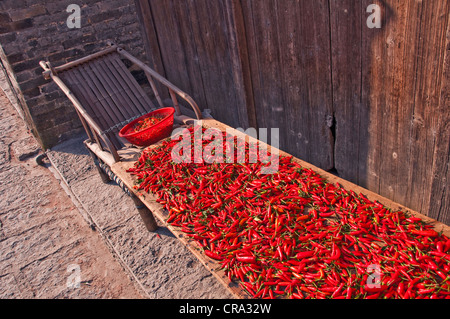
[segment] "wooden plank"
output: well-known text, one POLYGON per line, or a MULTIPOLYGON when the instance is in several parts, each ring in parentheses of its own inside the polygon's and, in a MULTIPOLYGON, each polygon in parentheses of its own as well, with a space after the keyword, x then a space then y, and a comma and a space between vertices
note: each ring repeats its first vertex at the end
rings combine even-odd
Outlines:
MULTIPOLYGON (((114 120, 109 113, 105 111, 104 107, 92 90, 93 86, 86 85, 87 82, 80 72, 78 68, 73 68, 62 73, 61 74, 64 79, 68 81, 69 87, 74 93, 75 96, 80 99, 80 102, 85 109, 102 131, 107 129, 115 124, 114 120)), ((122 147, 122 145, 113 132, 110 132, 106 134, 117 149, 122 147)))
POLYGON ((249 127, 257 128, 256 112, 255 107, 251 80, 251 76, 248 52, 247 45, 245 21, 243 14, 241 2, 237 0, 226 0, 224 2, 227 21, 228 33, 230 45, 231 57, 235 90, 237 96, 236 101, 241 104, 236 104, 238 115, 239 126, 245 129, 249 127))
POLYGON ((102 84, 106 92, 111 99, 113 104, 111 106, 115 108, 120 114, 120 118, 124 120, 131 118, 133 115, 132 111, 134 111, 132 108, 132 104, 129 104, 127 100, 123 99, 121 89, 117 87, 118 82, 111 75, 108 69, 103 66, 100 60, 96 60, 89 63, 89 67, 94 71, 94 73, 102 84))
MULTIPOLYGON (((377 192, 380 191, 380 167, 383 162, 381 158, 382 148, 396 147, 399 143, 395 140, 399 135, 392 133, 384 137, 383 120, 398 119, 398 103, 386 105, 386 99, 397 95, 386 93, 392 84, 387 85, 391 65, 386 43, 387 34, 392 31, 393 16, 391 7, 385 2, 363 0, 356 7, 352 1, 330 1, 332 58, 333 108, 335 119, 335 166, 339 176, 377 192), (367 27, 367 19, 370 15, 365 11, 370 4, 380 5, 382 9, 382 25, 380 29, 367 27), (387 138, 391 138, 389 146, 381 143, 387 138), (385 119, 388 112, 390 117, 385 119)), ((403 15, 396 15, 395 19, 400 27, 404 27, 404 12, 403 15)), ((394 120, 386 129, 397 131, 394 120)), ((402 51, 407 46, 398 39, 399 47, 402 51)), ((392 157, 383 160, 390 164, 392 157)), ((396 82, 396 89, 404 83, 396 82)), ((402 30, 398 30, 398 35, 402 35, 402 30)), ((400 66, 405 65, 401 61, 400 66)))
MULTIPOLYGON (((156 32, 155 24, 152 11, 150 4, 150 0, 135 0, 136 11, 139 18, 141 29, 142 35, 143 33, 144 44, 149 65, 158 73, 164 77, 166 76, 161 53, 156 32)), ((166 98, 169 96, 164 96, 161 98, 166 98)), ((158 87, 160 91, 161 91, 161 87, 158 87)))
POLYGON ((424 209, 428 210, 431 203, 427 201, 428 197, 423 194, 431 194, 433 157, 436 143, 436 133, 438 129, 440 92, 445 45, 448 17, 450 13, 450 5, 448 1, 428 1, 422 3, 423 7, 420 22, 420 32, 418 36, 417 67, 415 76, 418 80, 415 85, 414 104, 411 127, 411 137, 412 145, 409 157, 411 159, 409 171, 411 183, 405 202, 409 206, 418 210, 424 209))
POLYGON ((71 73, 74 71, 70 70, 59 74, 59 76, 61 79, 68 87, 78 99, 88 113, 92 118, 100 127, 103 130, 108 127, 108 123, 100 115, 101 113, 96 112, 90 102, 89 97, 89 93, 85 91, 83 87, 80 83, 77 77, 71 73))
POLYGON ((214 117, 233 126, 247 128, 249 124, 249 112, 254 120, 251 94, 247 90, 250 78, 242 73, 249 68, 246 62, 245 39, 243 29, 238 30, 243 24, 238 1, 232 0, 213 2, 205 0, 191 1, 160 1, 156 0, 150 2, 152 15, 167 79, 184 91, 189 93, 202 109, 207 108, 211 110, 214 117))
MULTIPOLYGON (((410 144, 407 138, 407 132, 405 128, 409 126, 410 98, 413 93, 413 87, 407 79, 412 76, 414 50, 410 49, 414 47, 415 39, 411 35, 417 32, 417 20, 410 17, 413 12, 417 12, 418 8, 409 2, 398 2, 388 1, 383 8, 383 18, 381 31, 372 40, 371 47, 381 51, 382 57, 377 59, 376 56, 371 56, 371 62, 383 75, 378 81, 376 86, 370 87, 370 81, 365 88, 373 96, 378 96, 377 113, 375 114, 378 125, 370 127, 371 138, 374 131, 378 130, 374 143, 375 147, 368 150, 372 153, 374 158, 378 158, 376 174, 377 178, 377 186, 373 190, 391 199, 406 203, 401 197, 406 193, 410 185, 405 179, 407 173, 403 171, 406 167, 405 163, 408 161, 408 149, 410 144)), ((363 28, 366 35, 371 31, 367 28, 363 28)), ((372 75, 372 82, 376 75, 372 75)), ((367 105, 371 106, 370 99, 367 105)))
MULTIPOLYGON (((153 15, 150 5, 150 0, 135 0, 135 5, 137 13, 140 22, 142 36, 145 48, 146 56, 149 65, 158 73, 165 77, 166 77, 165 71, 163 63, 155 26, 154 22, 153 15)), ((158 91, 159 97, 163 100, 169 97, 168 92, 164 90, 164 86, 157 82, 154 89, 152 86, 153 91, 158 91)), ((149 80, 151 86, 153 85, 149 80)))
MULTIPOLYGON (((235 81, 234 73, 240 70, 232 68, 240 62, 233 63, 232 51, 237 49, 230 46, 230 38, 228 32, 229 28, 226 15, 226 8, 224 2, 220 1, 213 2, 208 0, 201 0, 199 1, 189 1, 188 9, 191 28, 191 37, 195 44, 199 67, 203 84, 205 99, 205 108, 211 109, 213 117, 223 122, 235 127, 240 126, 248 126, 248 120, 247 115, 243 116, 242 111, 246 110, 245 103, 245 99, 240 101, 237 92, 242 92, 243 87, 239 87, 235 81)), ((238 58, 237 53, 233 57, 238 58)))
POLYGON ((118 80, 117 71, 109 67, 107 61, 101 60, 95 62, 95 68, 99 69, 99 73, 101 73, 104 80, 108 85, 109 89, 118 101, 118 106, 122 114, 124 114, 125 118, 129 118, 134 116, 139 113, 137 108, 131 98, 126 93, 120 80, 118 80))
POLYGON ((279 127, 284 129, 287 140, 287 146, 284 150, 328 171, 334 167, 334 141, 331 127, 333 112, 332 104, 330 32, 329 27, 329 11, 328 0, 322 1, 286 1, 278 2, 279 26, 279 38, 282 39, 281 48, 282 85, 284 89, 285 99, 285 120, 279 127))
MULTIPOLYGON (((135 195, 139 197, 142 201, 154 214, 198 259, 236 298, 249 298, 250 296, 235 283, 230 283, 224 272, 220 268, 220 263, 212 260, 203 253, 196 243, 185 236, 178 227, 172 226, 166 222, 168 214, 161 205, 156 202, 156 197, 152 194, 145 193, 143 194, 133 189, 134 179, 126 170, 131 168, 140 155, 140 150, 136 149, 127 149, 120 152, 122 160, 113 164, 111 169, 135 195)), ((426 216, 394 202, 379 195, 327 172, 311 164, 294 157, 293 160, 306 168, 312 169, 332 183, 340 183, 346 190, 352 190, 357 194, 361 193, 366 195, 368 199, 379 202, 396 211, 408 212, 414 216, 416 216, 433 225, 436 231, 441 231, 445 236, 450 236, 450 227, 426 216)), ((204 128, 216 128, 222 131, 227 131, 249 141, 256 141, 256 140, 224 124, 213 119, 205 119, 201 121, 204 128)), ((290 156, 290 154, 279 150, 280 156, 290 156)), ((155 147, 157 144, 149 147, 155 147)))
POLYGON ((136 95, 132 90, 127 83, 129 79, 124 79, 111 60, 107 60, 103 59, 105 60, 99 61, 99 65, 105 73, 110 79, 113 86, 117 92, 118 98, 122 101, 124 108, 125 106, 128 110, 129 117, 128 115, 127 119, 147 111, 142 107, 141 103, 136 95))
POLYGON ((150 99, 140 86, 121 60, 119 55, 107 56, 107 58, 109 63, 118 71, 114 74, 120 75, 119 83, 126 89, 129 96, 134 96, 135 105, 141 113, 149 112, 155 108, 153 104, 150 99))
MULTIPOLYGON (((251 79, 256 115, 256 127, 260 128, 279 127, 280 123, 284 123, 284 117, 282 111, 283 102, 282 97, 279 93, 282 89, 281 84, 280 63, 278 53, 278 38, 274 30, 277 24, 273 1, 241 1, 242 12, 245 23, 247 44, 250 65, 251 79)), ((284 145, 282 140, 280 141, 282 149, 284 145)))
POLYGON ((206 104, 205 91, 199 67, 199 60, 194 43, 189 18, 189 14, 186 1, 160 0, 153 0, 149 2, 151 10, 153 14, 155 29, 165 71, 165 77, 175 85, 192 96, 202 110, 206 104))
POLYGON ((366 168, 365 161, 367 155, 367 145, 360 141, 367 139, 367 130, 365 130, 369 121, 367 111, 369 106, 361 101, 363 59, 366 65, 368 63, 362 53, 362 38, 363 19, 365 15, 361 4, 356 5, 350 0, 345 1, 331 0, 330 5, 331 53, 333 97, 333 110, 334 118, 331 119, 335 127, 334 156, 334 166, 339 176, 356 183, 360 182, 359 174, 365 175, 364 169, 359 171, 358 167, 366 168))
POLYGON ((257 122, 258 127, 269 128, 280 127, 280 148, 289 152, 296 156, 313 163, 325 169, 333 168, 333 141, 330 128, 327 124, 327 117, 332 116, 330 61, 328 10, 328 1, 243 1, 242 5, 245 24, 249 55, 257 122))
POLYGON ((336 122, 335 165, 340 176, 416 210, 427 212, 433 203, 429 195, 432 191, 431 180, 435 149, 439 117, 437 109, 441 86, 443 55, 445 51, 445 33, 449 10, 447 1, 420 2, 414 1, 379 1, 363 0, 358 7, 351 1, 330 1, 332 44, 333 103, 336 122), (367 6, 374 3, 382 7, 382 25, 380 29, 369 29, 366 24, 366 18, 370 15, 366 11, 367 6))

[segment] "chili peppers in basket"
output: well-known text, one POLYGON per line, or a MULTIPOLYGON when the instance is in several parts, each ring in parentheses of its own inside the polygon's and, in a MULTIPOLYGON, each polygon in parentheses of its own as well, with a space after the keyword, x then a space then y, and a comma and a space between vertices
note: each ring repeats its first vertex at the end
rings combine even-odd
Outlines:
POLYGON ((138 132, 150 127, 158 123, 163 119, 165 119, 163 117, 151 116, 149 116, 137 122, 134 127, 134 132, 138 132))
MULTIPOLYGON (((167 222, 178 227, 204 250, 205 255, 217 261, 231 281, 237 281, 253 298, 450 298, 450 239, 437 232, 419 218, 410 216, 405 212, 391 210, 379 203, 368 200, 363 194, 358 194, 339 185, 328 182, 313 170, 303 167, 288 157, 280 158, 278 171, 272 174, 262 174, 261 170, 266 164, 258 158, 256 164, 249 160, 252 149, 245 143, 246 157, 244 163, 228 163, 224 160, 208 163, 203 159, 194 163, 175 163, 170 155, 179 140, 166 141, 157 147, 145 149, 129 173, 136 176, 136 189, 157 194, 159 202, 169 211, 167 222)), ((225 150, 238 145, 236 139, 233 145, 223 145, 225 150)), ((202 148, 209 147, 210 140, 203 140, 202 148)), ((226 141, 226 132, 221 141, 226 141)), ((189 155, 194 156, 195 149, 189 155)))

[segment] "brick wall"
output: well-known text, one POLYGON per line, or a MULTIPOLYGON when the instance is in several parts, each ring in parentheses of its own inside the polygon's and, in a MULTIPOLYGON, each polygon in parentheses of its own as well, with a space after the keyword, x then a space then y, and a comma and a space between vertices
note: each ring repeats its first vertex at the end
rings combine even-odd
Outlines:
POLYGON ((82 130, 82 126, 74 109, 66 97, 55 84, 43 78, 39 60, 49 60, 54 67, 95 52, 105 47, 108 40, 114 41, 139 58, 145 60, 144 48, 134 0, 19 0, 0 0, 0 57, 19 98, 26 122, 44 149, 50 147, 82 130), (70 14, 66 10, 69 4, 77 4, 81 9, 81 28, 68 28, 66 21, 70 14))

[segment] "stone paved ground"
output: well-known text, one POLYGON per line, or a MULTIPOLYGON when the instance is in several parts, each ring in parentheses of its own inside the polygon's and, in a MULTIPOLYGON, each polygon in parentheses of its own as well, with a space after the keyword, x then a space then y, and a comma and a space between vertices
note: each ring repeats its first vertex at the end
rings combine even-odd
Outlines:
POLYGON ((37 165, 34 159, 39 149, 35 141, 1 89, 0 90, 0 267, 0 299, 59 298, 141 298, 145 296, 108 249, 98 232, 91 229, 53 175, 47 168, 37 165), (79 287, 69 287, 77 282, 78 277, 80 282, 79 287))

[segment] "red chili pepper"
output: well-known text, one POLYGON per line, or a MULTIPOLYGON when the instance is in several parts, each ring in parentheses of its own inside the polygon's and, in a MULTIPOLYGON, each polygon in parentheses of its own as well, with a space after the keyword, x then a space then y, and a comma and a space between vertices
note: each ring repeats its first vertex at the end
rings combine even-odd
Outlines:
POLYGON ((371 285, 367 284, 364 286, 364 290, 368 292, 373 293, 381 292, 387 289, 389 287, 386 285, 371 285))
POLYGON ((339 296, 343 287, 344 287, 344 283, 341 283, 335 290, 331 296, 331 298, 335 298, 339 296))
POLYGON ((450 254, 448 254, 436 251, 431 251, 430 254, 436 256, 444 258, 450 261, 450 254))
POLYGON ((444 246, 443 251, 444 253, 448 251, 450 248, 450 238, 448 239, 447 240, 444 246))
POLYGON ((434 288, 431 288, 427 289, 419 289, 417 292, 417 293, 422 295, 424 294, 428 294, 434 292, 435 289, 434 288))
POLYGON ((254 264, 257 262, 256 258, 253 256, 244 256, 236 255, 236 259, 241 262, 245 263, 249 263, 254 264))
POLYGON ((335 243, 333 243, 332 250, 332 254, 330 258, 328 258, 332 260, 336 260, 340 257, 341 253, 340 249, 339 249, 335 243))
POLYGON ((346 290, 346 299, 351 299, 352 295, 352 288, 349 286, 346 290))
POLYGON ((302 259, 310 257, 315 255, 315 251, 309 250, 311 251, 305 251, 297 253, 295 257, 298 259, 302 259))
POLYGON ((205 254, 209 257, 216 260, 222 260, 225 259, 221 256, 219 256, 219 255, 208 250, 204 250, 205 254))
POLYGON ((436 231, 432 230, 412 230, 411 233, 422 236, 433 237, 437 236, 439 234, 436 231))

